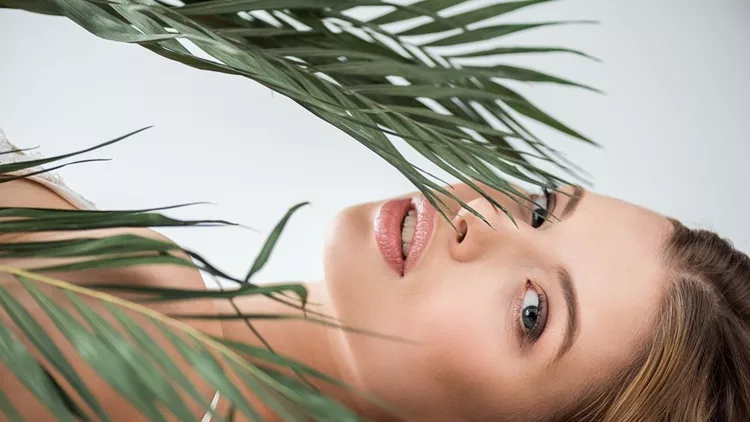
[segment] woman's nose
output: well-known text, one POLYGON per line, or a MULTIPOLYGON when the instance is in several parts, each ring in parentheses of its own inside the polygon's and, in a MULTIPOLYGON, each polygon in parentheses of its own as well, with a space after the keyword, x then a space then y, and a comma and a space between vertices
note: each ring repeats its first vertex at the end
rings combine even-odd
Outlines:
POLYGON ((458 232, 453 231, 453 239, 451 243, 451 254, 456 261, 463 262, 472 261, 495 253, 501 242, 513 242, 512 238, 516 236, 518 230, 509 217, 498 208, 494 207, 487 199, 481 197, 468 202, 468 205, 485 218, 486 222, 463 207, 452 221, 458 232))

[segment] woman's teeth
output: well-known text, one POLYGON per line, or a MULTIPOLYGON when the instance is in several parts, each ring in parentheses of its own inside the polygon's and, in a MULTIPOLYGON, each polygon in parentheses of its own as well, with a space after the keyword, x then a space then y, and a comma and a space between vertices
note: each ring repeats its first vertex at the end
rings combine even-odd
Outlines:
POLYGON ((402 253, 405 259, 408 255, 409 249, 410 249, 414 234, 415 230, 416 220, 416 212, 414 209, 410 209, 407 214, 405 218, 403 223, 401 239, 402 241, 402 253))

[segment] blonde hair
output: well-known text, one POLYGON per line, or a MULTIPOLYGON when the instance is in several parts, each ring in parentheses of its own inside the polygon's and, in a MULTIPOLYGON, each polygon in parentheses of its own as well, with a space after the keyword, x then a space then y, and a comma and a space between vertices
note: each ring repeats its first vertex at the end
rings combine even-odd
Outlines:
POLYGON ((631 422, 641 421, 718 422, 750 422, 750 257, 734 248, 730 242, 709 231, 689 229, 672 219, 674 230, 664 249, 664 259, 669 271, 668 290, 651 336, 624 368, 614 375, 606 385, 594 386, 576 401, 576 405, 552 416, 555 421, 582 421, 631 422))

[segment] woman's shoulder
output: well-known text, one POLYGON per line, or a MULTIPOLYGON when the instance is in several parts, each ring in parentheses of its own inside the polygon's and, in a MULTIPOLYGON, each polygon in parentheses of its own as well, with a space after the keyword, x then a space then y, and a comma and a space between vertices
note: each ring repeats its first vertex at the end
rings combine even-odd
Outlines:
MULTIPOLYGON (((84 209, 96 209, 95 205, 78 193, 68 188, 59 174, 53 172, 45 171, 43 167, 39 166, 34 166, 7 174, 11 176, 28 175, 28 180, 31 180, 50 190, 77 208, 84 209)), ((38 152, 30 152, 27 150, 23 150, 9 141, 2 129, 0 129, 0 167, 4 165, 26 162, 45 158, 38 152)))
MULTIPOLYGON (((204 289, 205 285, 199 271, 189 267, 169 265, 146 265, 137 267, 90 271, 88 276, 80 275, 82 285, 88 279, 107 279, 120 280, 124 277, 128 278, 129 282, 144 285, 164 287, 204 289)), ((0 207, 22 207, 70 210, 77 209, 73 205, 42 185, 32 181, 22 179, 0 184, 0 207)), ((85 237, 90 238, 101 238, 118 235, 129 234, 162 241, 171 242, 169 238, 153 230, 146 228, 108 228, 95 230, 22 233, 0 233, 0 243, 40 241, 53 241, 85 237)), ((59 264, 60 259, 51 259, 27 258, 13 263, 5 262, 6 265, 11 264, 24 268, 33 268, 43 262, 50 265, 59 264)), ((189 259, 185 254, 179 256, 189 259)))
MULTIPOLYGON (((65 187, 60 177, 49 173, 25 178, 5 181, 0 178, 0 207, 36 208, 70 210, 94 208, 92 204, 65 187)), ((126 276, 131 283, 163 287, 204 289, 205 285, 199 271, 189 267, 169 265, 150 265, 144 266, 92 271, 98 278, 120 280, 126 276)), ((103 229, 80 231, 18 233, 3 233, 0 228, 0 243, 11 242, 50 241, 86 237, 100 238, 124 234, 132 234, 147 238, 170 242, 166 236, 147 228, 108 228, 103 229)), ((0 129, 0 165, 21 162, 41 158, 41 155, 29 155, 10 142, 0 129)), ((9 263, 0 256, 0 261, 25 268, 31 268, 43 261, 51 265, 59 263, 60 259, 25 259, 21 261, 9 263)), ((0 177, 24 175, 42 168, 36 168, 5 174, 0 173, 0 177)), ((83 275, 79 275, 79 282, 83 283, 83 275)), ((188 259, 185 254, 177 254, 188 259)))
MULTIPOLYGON (((82 271, 44 272, 45 276, 83 286, 91 284, 110 283, 139 286, 190 289, 206 289, 199 271, 189 267, 173 265, 144 265, 135 267, 80 270, 82 271)), ((11 207, 26 207, 73 210, 77 208, 45 186, 32 180, 21 179, 0 183, 0 208, 11 207)), ((79 238, 100 238, 123 234, 131 234, 166 241, 170 239, 155 231, 145 228, 109 228, 96 230, 22 233, 0 233, 0 243, 39 242, 79 238)), ((101 382, 89 368, 80 365, 75 367, 84 382, 97 386, 95 395, 107 409, 118 414, 112 420, 136 420, 137 412, 105 383, 101 382)), ((33 317, 45 322, 44 329, 60 343, 63 354, 72 359, 75 353, 50 323, 42 318, 42 310, 35 306, 11 274, 0 274, 0 285, 15 297, 33 317)), ((204 313, 208 315, 215 315, 217 311, 213 300, 197 300, 147 304, 153 309, 164 314, 204 313)), ((0 253, 0 265, 25 270, 68 263, 72 258, 7 258, 0 253)), ((18 409, 28 409, 29 420, 42 420, 36 409, 41 409, 33 396, 22 394, 23 388, 16 389, 21 393, 14 394, 12 379, 3 389, 10 394, 10 400, 16 404, 18 409)), ((203 382, 187 361, 180 360, 180 355, 171 350, 167 353, 175 360, 176 364, 198 387, 209 401, 216 391, 203 382)), ((222 337, 223 333, 220 321, 212 320, 185 321, 193 328, 215 337, 222 337)), ((69 306, 60 292, 49 290, 49 296, 69 306)), ((165 340, 154 333, 157 343, 168 346, 165 340)), ((196 406, 196 421, 204 413, 196 406)), ((114 293, 122 298, 133 300, 138 298, 114 293)), ((1 314, 0 323, 11 324, 1 314)), ((189 259, 186 255, 176 252, 175 255, 189 259)), ((5 369, 0 364, 0 374, 5 369)), ((54 374, 54 368, 47 368, 54 374)), ((93 301, 90 306, 98 306, 93 301)))

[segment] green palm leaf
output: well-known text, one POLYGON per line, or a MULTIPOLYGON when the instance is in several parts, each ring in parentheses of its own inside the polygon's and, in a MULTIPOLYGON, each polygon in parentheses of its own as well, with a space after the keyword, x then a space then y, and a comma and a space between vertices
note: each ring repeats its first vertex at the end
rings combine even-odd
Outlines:
MULTIPOLYGON (((62 400, 55 390, 54 386, 49 381, 43 370, 31 355, 29 351, 7 327, 0 325, 0 359, 16 376, 24 385, 31 392, 51 411, 63 422, 75 422, 74 418, 70 411, 64 405, 62 400)), ((4 292, 4 287, 0 286, 0 292, 4 292)), ((17 413, 14 407, 10 413, 17 413)), ((11 406, 9 402, 5 406, 11 406)))
MULTIPOLYGON (((459 0, 426 0, 405 7, 378 0, 330 0, 313 2, 301 0, 187 0, 180 8, 152 0, 122 0, 107 2, 90 0, 37 0, 27 10, 53 9, 100 37, 116 41, 137 43, 165 57, 198 68, 243 76, 276 90, 348 134, 393 165, 412 182, 445 217, 443 209, 439 207, 435 177, 409 163, 382 133, 424 138, 416 150, 440 168, 460 179, 469 176, 514 196, 500 178, 501 173, 514 178, 525 174, 525 181, 539 185, 554 186, 572 179, 586 183, 556 152, 515 123, 519 117, 531 119, 579 140, 591 142, 587 137, 565 125, 506 86, 504 80, 586 87, 582 84, 536 70, 507 65, 481 67, 455 64, 454 58, 537 52, 579 52, 559 47, 496 47, 483 51, 441 53, 438 47, 467 45, 489 39, 499 39, 508 34, 548 26, 583 22, 547 22, 484 24, 487 19, 544 3, 549 0, 528 0, 481 5, 451 13, 452 7, 466 2, 459 0), (567 176, 553 176, 539 168, 533 155, 524 154, 505 140, 510 137, 520 140, 567 176), (436 112, 421 99, 433 99, 452 117, 440 123, 440 131, 426 113, 436 112), (360 18, 354 8, 364 9, 386 5, 393 10, 373 19, 360 18), (213 59, 198 58, 177 42, 177 38, 191 41, 213 59), (491 123, 474 110, 483 105, 502 125, 491 123), (411 40, 416 36, 446 35, 421 45, 411 40), (456 148, 465 154, 454 154, 449 163, 439 158, 447 149, 456 148), (264 10, 276 21, 256 19, 246 13, 264 10), (490 163, 485 172, 472 171, 477 159, 490 163), (389 27, 411 22, 411 28, 394 34, 389 27), (462 128, 477 130, 481 139, 471 138, 462 128), (394 86, 392 77, 401 77, 407 86, 394 86)), ((8 7, 24 8, 22 2, 1 0, 8 7)))
MULTIPOLYGON (((323 420, 358 420, 355 415, 330 399, 305 386, 269 373, 267 369, 250 362, 239 354, 253 356, 267 362, 280 364, 344 388, 350 388, 333 378, 276 354, 251 346, 214 339, 174 319, 137 304, 93 290, 28 272, 0 266, 0 272, 13 273, 38 305, 74 347, 81 358, 145 416, 152 420, 165 420, 168 413, 182 420, 192 420, 194 416, 179 393, 183 392, 208 412, 211 407, 145 330, 143 323, 136 323, 125 311, 148 318, 150 324, 157 328, 202 377, 248 417, 257 419, 257 411, 246 397, 241 396, 239 386, 228 377, 228 371, 235 373, 254 390, 266 395, 276 394, 300 407, 304 414, 320 414, 323 420), (65 292, 67 306, 44 292, 39 286, 52 286, 65 292), (104 309, 94 309, 83 297, 105 303, 104 309), (107 316, 113 317, 117 324, 111 323, 107 316)), ((0 361, 62 420, 72 420, 72 410, 64 404, 55 381, 44 375, 44 370, 7 326, 0 324, 0 361)), ((88 393, 86 401, 100 420, 107 420, 104 411, 72 369, 71 365, 35 319, 4 286, 0 286, 0 307, 11 316, 16 328, 54 363, 77 393, 88 393)), ((4 407, 13 412, 6 399, 4 407)))

